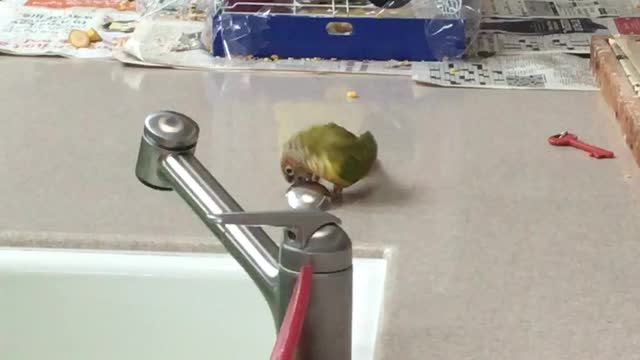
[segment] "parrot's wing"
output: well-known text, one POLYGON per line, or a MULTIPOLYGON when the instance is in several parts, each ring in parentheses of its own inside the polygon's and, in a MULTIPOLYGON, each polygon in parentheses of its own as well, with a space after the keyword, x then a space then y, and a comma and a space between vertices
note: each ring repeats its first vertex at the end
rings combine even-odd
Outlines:
POLYGON ((298 135, 303 144, 312 151, 318 153, 326 149, 333 149, 357 142, 359 138, 344 128, 334 123, 314 126, 302 132, 298 135))
POLYGON ((370 132, 366 132, 356 139, 356 141, 335 150, 335 161, 331 161, 338 167, 335 172, 340 179, 349 186, 358 181, 367 175, 377 158, 377 144, 373 136, 370 132))

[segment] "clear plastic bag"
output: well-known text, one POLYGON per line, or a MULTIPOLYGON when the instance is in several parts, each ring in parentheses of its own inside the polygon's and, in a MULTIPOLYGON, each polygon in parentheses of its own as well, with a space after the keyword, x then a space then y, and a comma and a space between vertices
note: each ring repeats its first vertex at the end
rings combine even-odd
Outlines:
POLYGON ((214 6, 214 0, 136 0, 136 11, 140 14, 142 18, 151 17, 168 17, 189 20, 195 20, 204 21, 211 13, 214 6))

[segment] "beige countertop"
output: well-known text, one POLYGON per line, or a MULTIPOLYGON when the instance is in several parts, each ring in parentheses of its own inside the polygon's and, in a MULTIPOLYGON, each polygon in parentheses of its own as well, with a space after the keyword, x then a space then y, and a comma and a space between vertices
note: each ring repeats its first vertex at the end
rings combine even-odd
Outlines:
POLYGON ((640 351, 640 204, 638 197, 640 173, 624 144, 612 114, 596 92, 492 91, 443 89, 418 86, 404 78, 387 77, 214 73, 121 67, 118 63, 35 58, 0 57, 0 106, 2 110, 0 206, 0 245, 212 251, 221 249, 176 193, 153 191, 139 184, 133 173, 144 115, 163 108, 189 113, 202 127, 197 155, 246 210, 284 209, 286 185, 278 170, 279 142, 297 128, 322 121, 337 121, 356 131, 370 129, 379 140, 381 167, 367 182, 345 194, 346 204, 334 213, 342 218, 358 255, 381 255, 386 248, 391 261, 377 359, 533 359, 633 359, 640 351), (616 160, 595 160, 576 150, 550 147, 545 141, 550 134, 567 129, 618 154, 616 160), (344 98, 347 90, 356 89, 362 98, 349 102, 344 98))

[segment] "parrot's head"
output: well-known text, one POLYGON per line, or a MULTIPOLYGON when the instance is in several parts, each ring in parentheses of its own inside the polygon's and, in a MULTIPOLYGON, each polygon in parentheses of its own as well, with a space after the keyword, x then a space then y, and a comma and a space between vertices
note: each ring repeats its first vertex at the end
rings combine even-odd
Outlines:
POLYGON ((304 163, 293 157, 284 155, 281 159, 281 170, 283 174, 285 179, 288 183, 301 182, 308 182, 312 180, 313 173, 310 171, 304 163))

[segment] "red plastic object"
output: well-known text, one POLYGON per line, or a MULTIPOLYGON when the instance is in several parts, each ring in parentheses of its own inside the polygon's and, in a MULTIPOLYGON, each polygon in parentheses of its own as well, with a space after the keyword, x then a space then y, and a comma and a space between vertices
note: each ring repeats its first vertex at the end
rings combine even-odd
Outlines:
POLYGON ((576 135, 566 132, 565 132, 551 136, 548 140, 551 145, 558 146, 569 146, 588 152, 590 156, 598 159, 605 158, 614 158, 615 156, 613 152, 588 144, 580 141, 576 135))
POLYGON ((309 300, 311 287, 311 281, 312 269, 310 265, 306 265, 301 268, 300 273, 292 291, 292 295, 272 352, 270 360, 293 360, 295 351, 300 337, 309 300))

